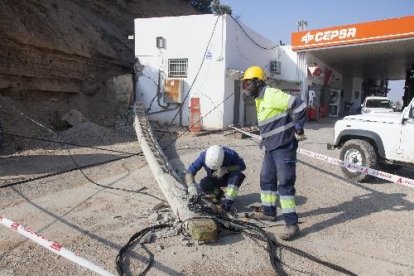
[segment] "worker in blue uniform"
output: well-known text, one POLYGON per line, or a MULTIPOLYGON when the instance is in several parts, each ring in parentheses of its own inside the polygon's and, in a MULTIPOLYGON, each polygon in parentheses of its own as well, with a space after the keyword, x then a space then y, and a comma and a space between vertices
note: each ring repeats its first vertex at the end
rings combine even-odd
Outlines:
POLYGON ((188 187, 188 192, 190 197, 200 193, 217 193, 222 187, 225 190, 223 199, 221 199, 221 207, 227 211, 231 209, 235 199, 238 195, 238 191, 245 177, 245 176, 242 172, 246 167, 244 161, 237 152, 230 148, 218 145, 214 145, 209 147, 206 151, 201 152, 197 159, 190 165, 185 176, 185 180, 188 187), (202 167, 203 167, 208 175, 201 180, 199 186, 195 181, 195 176, 202 167))
POLYGON ((291 240, 299 236, 298 217, 296 210, 295 191, 296 169, 296 153, 298 146, 298 141, 305 140, 304 129, 304 124, 306 120, 306 104, 299 98, 279 90, 266 85, 265 81, 266 77, 265 71, 260 66, 251 66, 245 71, 241 80, 245 94, 255 97, 258 123, 261 139, 261 147, 265 148, 264 159, 260 176, 261 200, 262 205, 261 212, 254 213, 254 217, 258 219, 276 221, 276 204, 278 196, 286 226, 280 238, 284 240, 291 240))

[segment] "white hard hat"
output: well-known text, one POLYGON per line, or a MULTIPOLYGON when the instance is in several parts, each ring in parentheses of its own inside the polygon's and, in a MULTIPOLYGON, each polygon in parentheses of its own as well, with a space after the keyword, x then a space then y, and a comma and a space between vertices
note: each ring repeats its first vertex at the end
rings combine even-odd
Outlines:
POLYGON ((222 147, 218 145, 213 145, 206 150, 205 162, 206 166, 210 168, 212 170, 218 170, 222 166, 224 158, 224 152, 222 147))

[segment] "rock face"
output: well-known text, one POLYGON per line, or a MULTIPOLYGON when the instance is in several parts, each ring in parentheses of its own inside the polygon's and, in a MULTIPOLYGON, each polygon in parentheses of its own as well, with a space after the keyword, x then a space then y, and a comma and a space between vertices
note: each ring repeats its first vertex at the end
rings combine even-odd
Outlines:
MULTIPOLYGON (((131 100, 132 92, 132 77, 134 58, 134 40, 128 40, 128 35, 132 35, 134 30, 133 18, 146 17, 184 15, 199 13, 184 0, 115 0, 111 1, 103 0, 1 0, 0 5, 0 95, 12 103, 18 101, 25 114, 49 124, 72 109, 78 110, 88 119, 99 123, 103 121, 113 122, 116 117, 125 110, 131 100)), ((9 128, 5 116, 0 108, 0 121, 5 119, 4 128, 9 128)), ((5 103, 0 101, 0 105, 4 107, 5 103)))
POLYGON ((74 109, 72 109, 67 113, 62 116, 61 120, 66 122, 71 126, 76 126, 80 124, 84 121, 84 119, 81 113, 78 111, 74 109))

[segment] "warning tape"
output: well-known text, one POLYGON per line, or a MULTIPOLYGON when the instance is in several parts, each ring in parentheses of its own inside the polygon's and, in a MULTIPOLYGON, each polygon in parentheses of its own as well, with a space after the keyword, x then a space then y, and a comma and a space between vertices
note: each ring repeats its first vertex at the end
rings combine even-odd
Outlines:
POLYGON ((314 158, 336 165, 350 169, 379 178, 398 184, 409 187, 414 188, 414 180, 409 178, 403 177, 378 170, 373 169, 365 166, 361 166, 353 163, 351 163, 327 156, 310 151, 304 149, 298 148, 297 152, 312 158, 314 158))
MULTIPOLYGON (((297 152, 307 156, 313 158, 332 164, 337 165, 350 169, 379 178, 401 185, 409 187, 414 189, 414 180, 409 178, 403 177, 378 170, 373 169, 365 166, 361 166, 353 163, 349 163, 341 160, 300 148, 298 148, 297 152)), ((261 136, 254 134, 232 126, 228 126, 250 137, 259 142, 261 141, 261 136)))
POLYGON ((38 234, 30 228, 20 224, 12 221, 0 215, 0 223, 6 227, 26 237, 40 245, 65 258, 75 263, 93 271, 101 275, 115 275, 111 273, 83 258, 77 255, 73 252, 65 248, 60 244, 56 242, 50 241, 41 235, 38 234))

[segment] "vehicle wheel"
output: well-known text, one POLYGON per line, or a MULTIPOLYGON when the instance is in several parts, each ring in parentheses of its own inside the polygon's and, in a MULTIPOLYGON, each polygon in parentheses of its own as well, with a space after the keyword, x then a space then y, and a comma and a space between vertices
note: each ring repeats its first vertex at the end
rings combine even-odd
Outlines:
MULTIPOLYGON (((349 163, 353 163, 358 165, 365 166, 375 169, 377 168, 377 154, 373 146, 368 142, 363 140, 357 139, 353 139, 346 142, 343 146, 340 153, 340 159, 349 163)), ((372 176, 347 168, 341 167, 343 174, 349 179, 360 182, 369 180, 372 176)))

